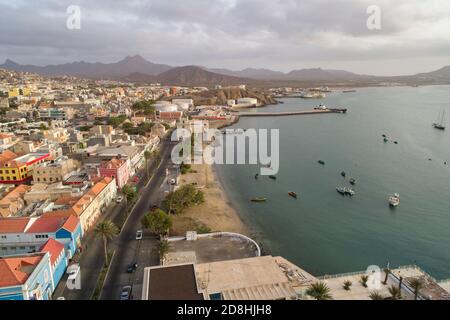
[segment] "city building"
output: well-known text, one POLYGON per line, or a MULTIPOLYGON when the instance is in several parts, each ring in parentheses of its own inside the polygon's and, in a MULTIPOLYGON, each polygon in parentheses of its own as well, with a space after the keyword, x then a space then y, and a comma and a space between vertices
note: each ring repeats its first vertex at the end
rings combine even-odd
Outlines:
POLYGON ((21 184, 31 181, 34 167, 38 165, 48 159, 50 155, 47 153, 30 153, 20 157, 16 154, 8 150, 0 154, 0 183, 9 184, 21 184))
POLYGON ((107 177, 115 179, 118 188, 120 189, 127 184, 130 177, 130 165, 129 160, 123 159, 114 158, 108 161, 103 161, 100 165, 98 169, 98 173, 100 177, 107 177))
POLYGON ((14 216, 21 210, 25 207, 24 195, 32 188, 26 185, 20 185, 15 188, 10 192, 0 199, 0 217, 10 217, 14 216))
POLYGON ((33 174, 33 181, 39 183, 51 183, 63 181, 70 177, 72 173, 82 166, 78 161, 65 157, 60 157, 60 158, 53 160, 45 162, 35 167, 33 174))
POLYGON ((62 245, 67 259, 71 259, 80 245, 83 233, 80 221, 75 215, 61 216, 49 214, 44 216, 31 218, 16 218, 0 219, 0 256, 6 256, 38 252, 41 247, 51 238, 62 245))

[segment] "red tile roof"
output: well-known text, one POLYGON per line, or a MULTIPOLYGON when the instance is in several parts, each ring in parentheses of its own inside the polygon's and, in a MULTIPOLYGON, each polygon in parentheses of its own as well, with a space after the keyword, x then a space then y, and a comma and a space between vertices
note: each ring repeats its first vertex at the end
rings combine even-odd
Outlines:
POLYGON ((40 251, 43 252, 48 252, 50 255, 50 261, 52 266, 55 263, 57 259, 60 255, 63 250, 64 252, 64 245, 61 243, 53 239, 49 239, 41 248, 40 251))
POLYGON ((59 230, 61 228, 68 218, 62 217, 41 217, 37 219, 36 219, 34 223, 26 230, 26 233, 44 233, 55 232, 59 230))
POLYGON ((20 233, 24 232, 26 227, 30 220, 30 218, 0 218, 0 233, 20 233))
POLYGON ((24 284, 34 269, 39 263, 42 259, 42 255, 37 256, 26 257, 6 258, 0 258, 0 287, 4 287, 15 286, 24 284))
POLYGON ((75 232, 80 222, 79 218, 73 215, 70 215, 62 227, 64 229, 70 232, 75 232))

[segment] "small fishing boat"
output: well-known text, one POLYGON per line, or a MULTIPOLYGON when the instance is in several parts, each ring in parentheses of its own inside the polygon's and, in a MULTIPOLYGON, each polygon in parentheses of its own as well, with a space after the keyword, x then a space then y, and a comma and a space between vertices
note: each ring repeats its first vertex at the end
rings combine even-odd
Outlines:
POLYGON ((257 198, 253 198, 252 197, 251 202, 266 202, 267 200, 267 198, 261 197, 255 197, 257 198))
POLYGON ((273 175, 270 175, 269 178, 273 180, 277 180, 277 177, 273 175))
POLYGON ((435 123, 433 123, 433 127, 436 129, 441 130, 446 130, 445 119, 445 110, 442 110, 438 117, 438 121, 435 123))
POLYGON ((346 195, 346 188, 344 187, 337 187, 336 189, 338 193, 340 193, 342 195, 346 195))
POLYGON ((382 136, 383 138, 387 138, 386 134, 383 134, 382 136))
POLYGON ((388 141, 388 139, 386 138, 384 138, 384 142, 387 143, 388 141))
POLYGON ((325 165, 325 162, 323 160, 319 160, 318 163, 322 165, 325 165))
POLYGON ((341 173, 341 176, 345 178, 346 176, 346 174, 343 170, 341 173))
POLYGON ((297 199, 297 193, 293 192, 289 192, 288 195, 296 199, 297 199))
POLYGON ((351 189, 347 188, 346 193, 348 196, 352 197, 357 193, 352 189, 351 189))
POLYGON ((351 185, 355 185, 356 183, 356 179, 352 178, 350 178, 349 182, 351 185))
POLYGON ((389 197, 389 206, 394 208, 398 206, 399 206, 400 202, 400 195, 397 193, 395 193, 395 194, 389 197))
POLYGON ((394 144, 398 145, 398 141, 394 141, 394 144))
POLYGON ((259 174, 256 174, 255 176, 255 180, 257 180, 259 178, 259 174))

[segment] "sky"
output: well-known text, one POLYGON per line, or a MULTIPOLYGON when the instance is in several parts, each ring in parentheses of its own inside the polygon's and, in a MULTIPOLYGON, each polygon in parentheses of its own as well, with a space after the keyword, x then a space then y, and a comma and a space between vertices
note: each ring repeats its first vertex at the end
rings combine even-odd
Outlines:
POLYGON ((364 74, 383 75, 400 75, 431 71, 450 64, 450 0, 146 0, 38 0, 0 0, 0 63, 7 58, 22 64, 48 65, 77 61, 100 62, 117 62, 126 56, 139 54, 149 61, 177 66, 186 65, 200 65, 212 68, 225 68, 240 70, 248 67, 265 68, 286 72, 294 69, 313 68, 340 69, 364 74), (67 20, 72 18, 67 12, 68 7, 74 5, 80 7, 80 29, 67 29, 67 20), (380 29, 368 29, 367 22, 373 12, 367 13, 368 7, 374 5, 380 9, 380 29))

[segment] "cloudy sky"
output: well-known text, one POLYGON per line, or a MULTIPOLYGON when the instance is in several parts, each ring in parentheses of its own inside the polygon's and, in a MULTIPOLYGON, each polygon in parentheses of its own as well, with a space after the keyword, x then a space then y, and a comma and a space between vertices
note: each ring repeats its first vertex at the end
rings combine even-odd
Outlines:
POLYGON ((151 61, 173 65, 203 65, 209 67, 224 67, 237 70, 248 67, 267 68, 283 71, 302 68, 318 67, 347 70, 365 74, 388 75, 408 74, 432 70, 450 64, 450 0, 126 0, 39 0, 0 0, 0 61, 9 58, 19 63, 44 65, 77 61, 102 62, 115 62, 129 55, 139 54, 151 61), (67 9, 72 4, 81 8, 81 30, 71 30, 66 27, 67 9), (371 5, 377 5, 381 10, 381 30, 369 30, 366 23, 369 16, 366 9, 371 5))

